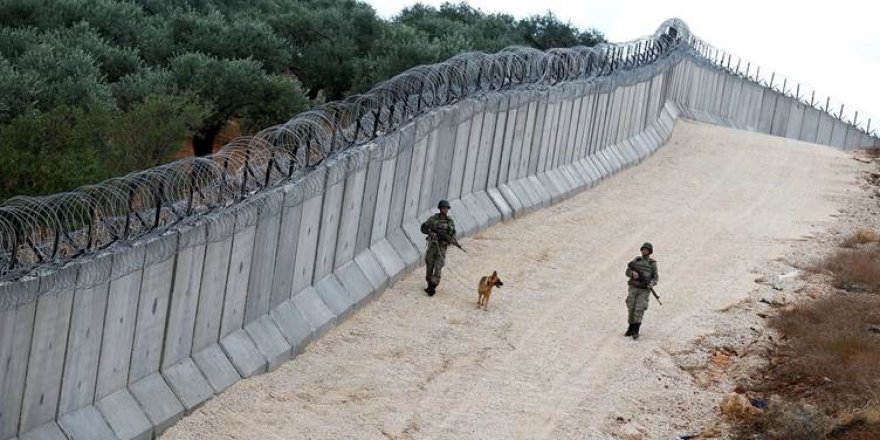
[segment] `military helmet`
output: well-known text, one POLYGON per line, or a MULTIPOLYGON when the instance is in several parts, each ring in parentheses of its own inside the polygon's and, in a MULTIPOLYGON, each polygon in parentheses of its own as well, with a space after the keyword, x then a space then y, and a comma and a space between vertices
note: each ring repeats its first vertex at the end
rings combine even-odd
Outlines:
POLYGON ((438 204, 438 209, 446 208, 450 208, 450 205, 448 201, 444 199, 442 200, 440 200, 438 204))
POLYGON ((642 249, 648 249, 650 253, 653 253, 653 246, 650 242, 646 242, 639 248, 642 249))

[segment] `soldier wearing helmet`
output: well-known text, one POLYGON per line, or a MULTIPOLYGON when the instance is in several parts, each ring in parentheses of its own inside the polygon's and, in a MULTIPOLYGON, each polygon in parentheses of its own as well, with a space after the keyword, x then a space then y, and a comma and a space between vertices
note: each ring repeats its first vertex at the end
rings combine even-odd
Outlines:
POLYGON ((640 247, 641 255, 632 260, 628 265, 625 273, 628 278, 628 295, 626 299, 629 326, 625 335, 635 339, 639 339, 639 332, 645 310, 647 310, 652 289, 659 281, 656 261, 650 256, 654 253, 652 243, 646 242, 640 247))
POLYGON ((455 224, 453 220, 448 214, 450 207, 449 201, 444 200, 440 200, 438 204, 439 213, 433 215, 421 225, 421 233, 426 234, 427 248, 425 260, 426 264, 426 276, 427 286, 424 290, 432 297, 436 292, 436 288, 440 282, 442 269, 445 264, 446 253, 448 245, 452 243, 456 235, 455 224))

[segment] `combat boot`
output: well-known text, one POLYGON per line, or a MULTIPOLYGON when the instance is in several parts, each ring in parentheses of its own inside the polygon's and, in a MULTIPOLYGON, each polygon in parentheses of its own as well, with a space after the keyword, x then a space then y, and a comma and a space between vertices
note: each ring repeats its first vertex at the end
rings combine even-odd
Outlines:
POLYGON ((633 331, 631 335, 631 336, 634 340, 638 340, 639 338, 639 331, 641 323, 635 323, 637 324, 633 324, 633 331))
POLYGON ((433 296, 436 292, 436 288, 437 284, 429 282, 428 287, 423 290, 430 296, 433 296))
POLYGON ((634 324, 629 324, 628 328, 624 336, 627 337, 628 337, 632 336, 634 329, 634 324))

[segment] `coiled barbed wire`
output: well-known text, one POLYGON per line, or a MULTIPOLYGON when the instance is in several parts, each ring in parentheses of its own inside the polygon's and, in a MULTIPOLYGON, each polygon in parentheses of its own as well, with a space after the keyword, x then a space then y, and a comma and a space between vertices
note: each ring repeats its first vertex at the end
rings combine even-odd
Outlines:
MULTIPOLYGON (((362 166, 367 156, 345 153, 353 147, 383 138, 426 112, 476 96, 523 87, 547 86, 614 75, 628 77, 628 72, 685 51, 705 57, 704 43, 692 36, 686 24, 677 18, 665 21, 653 35, 628 42, 542 51, 532 48, 510 47, 493 54, 478 52, 460 54, 438 64, 415 67, 373 87, 369 92, 326 104, 300 114, 282 124, 267 128, 252 136, 237 138, 211 156, 188 158, 59 194, 40 197, 15 197, 0 205, 0 283, 17 280, 41 268, 51 269, 118 244, 133 243, 146 236, 157 235, 185 221, 200 219, 208 223, 207 241, 217 236, 217 228, 229 229, 257 193, 283 185, 296 185, 297 197, 307 198, 319 193, 326 182, 326 170, 320 165, 331 158, 346 159, 346 167, 362 166), (213 214, 224 209, 233 209, 236 213, 213 214)), ((382 155, 392 154, 390 144, 385 145, 382 155)))

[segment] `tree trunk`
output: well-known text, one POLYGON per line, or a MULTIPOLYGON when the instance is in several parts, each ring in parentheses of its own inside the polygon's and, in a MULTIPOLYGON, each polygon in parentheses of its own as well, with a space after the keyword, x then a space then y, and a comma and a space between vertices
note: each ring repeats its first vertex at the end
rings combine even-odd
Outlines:
POLYGON ((206 156, 213 153, 213 145, 220 129, 205 129, 195 133, 192 140, 194 153, 195 156, 206 156))

